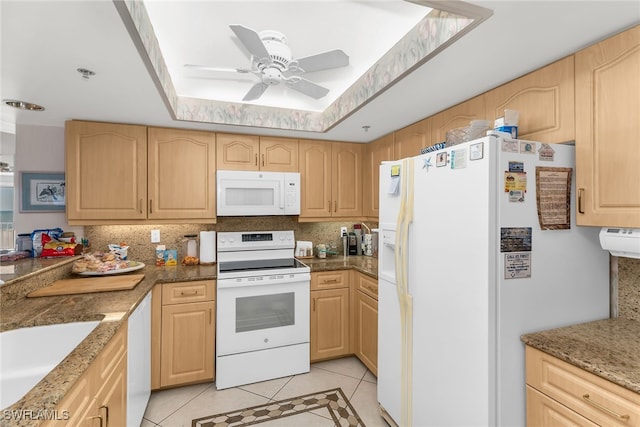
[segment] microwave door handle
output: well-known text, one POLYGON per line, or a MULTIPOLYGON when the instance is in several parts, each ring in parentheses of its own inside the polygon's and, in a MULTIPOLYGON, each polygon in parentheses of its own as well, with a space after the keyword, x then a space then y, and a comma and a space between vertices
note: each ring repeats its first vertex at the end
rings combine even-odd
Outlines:
MULTIPOLYGON (((283 190, 279 192, 280 196, 280 210, 284 210, 285 208, 285 204, 284 202, 285 196, 284 192, 285 194, 284 188, 283 190)), ((283 186, 284 187, 286 188, 287 187, 283 186)))

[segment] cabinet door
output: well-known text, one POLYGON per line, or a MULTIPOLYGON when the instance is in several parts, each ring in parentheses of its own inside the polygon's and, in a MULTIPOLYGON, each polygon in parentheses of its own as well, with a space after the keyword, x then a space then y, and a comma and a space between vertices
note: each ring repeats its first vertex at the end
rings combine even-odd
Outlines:
POLYGON ((217 147, 217 169, 226 170, 259 170, 259 136, 247 135, 223 134, 219 133, 216 135, 217 147))
POLYGON ((299 160, 298 155, 298 140, 291 139, 266 137, 260 137, 260 170, 268 171, 287 172, 299 172, 298 164, 299 160))
POLYGON ((215 202, 216 197, 215 180, 216 162, 215 134, 210 132, 202 132, 163 128, 148 128, 148 219, 193 219, 214 220, 216 215, 215 202))
POLYGON ((310 357, 312 362, 318 360, 341 356, 349 354, 349 288, 315 291, 311 291, 311 310, 310 357))
POLYGON ((576 84, 576 165, 578 200, 577 224, 582 225, 632 227, 640 227, 640 107, 640 26, 635 27, 575 54, 576 84))
POLYGON ((324 141, 301 140, 299 144, 299 157, 301 188, 301 207, 300 218, 309 217, 315 217, 319 218, 331 216, 332 201, 331 192, 331 143, 324 141))
MULTIPOLYGON (((89 420, 101 419, 99 425, 106 427, 114 427, 126 425, 127 378, 126 354, 121 356, 114 369, 104 382, 100 383, 101 387, 96 396, 93 411, 89 413, 89 420)), ((97 425, 93 423, 88 425, 97 425)))
POLYGON ((107 219, 111 220, 128 219, 146 219, 147 183, 147 128, 142 126, 76 121, 67 121, 65 130, 66 152, 66 205, 67 218, 71 223, 76 220, 107 219))
POLYGON ((483 94, 441 112, 431 117, 432 139, 432 143, 438 143, 446 140, 446 132, 453 129, 469 126, 471 120, 483 120, 487 119, 487 115, 485 111, 485 98, 483 94))
POLYGON ((333 202, 332 215, 338 217, 358 217, 362 215, 362 144, 354 143, 344 143, 334 142, 331 147, 332 153, 332 194, 333 202))
POLYGON ((214 336, 215 302, 203 302, 201 303, 177 304, 162 307, 161 369, 161 387, 201 381, 213 380, 214 366, 214 336))
POLYGON ((486 93, 487 119, 493 120, 504 115, 504 109, 513 109, 519 111, 518 138, 539 141, 557 143, 575 140, 574 105, 574 57, 570 56, 503 85, 486 93))
POLYGON ((597 425, 568 408, 531 387, 526 385, 526 424, 529 426, 546 426, 569 427, 596 427, 597 425))
MULTIPOLYGON (((394 132, 394 159, 402 159, 407 157, 411 157, 419 155, 422 148, 432 145, 432 141, 431 118, 427 118, 394 132)), ((392 159, 384 159, 387 160, 394 160, 392 159)))
POLYGON ((353 350, 356 355, 374 375, 377 375, 378 337, 378 302, 363 292, 359 291, 353 293, 355 300, 353 305, 355 310, 354 319, 354 331, 355 335, 353 340, 355 348, 353 350))
POLYGON ((379 213, 379 175, 380 165, 382 161, 393 160, 393 144, 394 138, 393 134, 389 134, 371 143, 366 145, 365 150, 363 173, 363 215, 367 217, 371 220, 377 220, 379 213))

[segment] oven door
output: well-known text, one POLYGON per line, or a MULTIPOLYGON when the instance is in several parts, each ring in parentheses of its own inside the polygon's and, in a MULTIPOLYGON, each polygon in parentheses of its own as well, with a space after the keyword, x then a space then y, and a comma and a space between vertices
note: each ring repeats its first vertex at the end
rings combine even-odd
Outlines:
POLYGON ((310 286, 309 275, 305 274, 299 279, 290 279, 283 282, 269 281, 269 283, 222 287, 218 285, 217 294, 216 350, 217 356, 221 356, 309 342, 309 316, 310 286))

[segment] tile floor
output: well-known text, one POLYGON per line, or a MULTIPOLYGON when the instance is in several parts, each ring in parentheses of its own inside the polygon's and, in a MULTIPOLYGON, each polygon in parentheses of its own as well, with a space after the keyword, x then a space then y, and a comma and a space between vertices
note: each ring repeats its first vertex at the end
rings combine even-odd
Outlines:
MULTIPOLYGON (((192 419, 288 398, 333 388, 341 387, 343 391, 367 427, 387 427, 385 421, 379 416, 376 393, 376 378, 355 356, 312 364, 309 373, 286 377, 268 381, 217 391, 213 383, 200 384, 153 392, 147 407, 141 427, 190 427, 192 419)), ((266 427, 285 426, 296 426, 321 427, 334 425, 326 413, 315 411, 303 415, 284 418, 261 424, 266 427)))

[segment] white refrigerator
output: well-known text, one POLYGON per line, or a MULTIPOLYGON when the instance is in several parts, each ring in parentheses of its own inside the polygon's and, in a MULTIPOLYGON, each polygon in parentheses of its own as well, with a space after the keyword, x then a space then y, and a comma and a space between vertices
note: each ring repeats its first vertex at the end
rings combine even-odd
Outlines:
POLYGON ((519 338, 524 333, 609 317, 609 256, 599 245, 598 228, 578 227, 575 222, 575 151, 574 146, 486 137, 404 160, 383 162, 380 169, 378 399, 381 411, 389 421, 403 427, 446 426, 525 426, 525 370, 524 345, 519 338))

